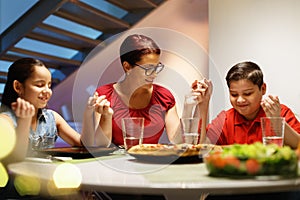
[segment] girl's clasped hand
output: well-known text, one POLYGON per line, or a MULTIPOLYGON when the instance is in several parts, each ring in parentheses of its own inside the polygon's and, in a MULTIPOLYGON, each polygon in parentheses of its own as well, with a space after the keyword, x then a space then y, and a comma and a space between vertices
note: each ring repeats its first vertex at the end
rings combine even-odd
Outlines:
POLYGON ((16 116, 20 118, 26 118, 33 117, 35 113, 35 109, 33 105, 27 101, 21 98, 17 98, 17 101, 12 103, 11 106, 12 110, 14 111, 16 116))

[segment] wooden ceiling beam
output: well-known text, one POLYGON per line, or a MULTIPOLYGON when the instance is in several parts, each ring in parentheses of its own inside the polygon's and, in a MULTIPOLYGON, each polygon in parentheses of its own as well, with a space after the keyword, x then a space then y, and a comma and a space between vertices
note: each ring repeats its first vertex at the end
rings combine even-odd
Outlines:
POLYGON ((0 53, 0 58, 12 47, 18 42, 27 34, 30 32, 40 23, 52 13, 59 8, 65 3, 69 1, 67 0, 49 0, 51 1, 45 0, 47 1, 39 1, 28 11, 23 15, 7 29, 1 34, 0 42, 1 46, 0 53))

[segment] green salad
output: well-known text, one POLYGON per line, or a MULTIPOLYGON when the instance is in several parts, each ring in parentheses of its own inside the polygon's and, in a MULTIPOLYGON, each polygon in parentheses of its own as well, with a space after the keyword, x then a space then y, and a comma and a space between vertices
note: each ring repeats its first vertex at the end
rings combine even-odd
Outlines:
POLYGON ((212 151, 204 158, 206 166, 211 176, 246 176, 269 175, 294 176, 298 175, 298 158, 294 150, 287 146, 281 147, 274 144, 266 146, 258 142, 253 144, 236 144, 229 146, 224 147, 222 151, 212 151))

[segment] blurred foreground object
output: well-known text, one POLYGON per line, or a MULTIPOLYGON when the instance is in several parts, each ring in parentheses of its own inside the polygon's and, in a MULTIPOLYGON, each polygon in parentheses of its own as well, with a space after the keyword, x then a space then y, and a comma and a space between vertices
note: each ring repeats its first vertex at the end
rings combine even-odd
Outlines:
POLYGON ((1 160, 7 156, 13 149, 15 145, 16 141, 16 136, 15 129, 12 124, 9 123, 6 119, 0 118, 0 160, 1 160))
POLYGON ((281 177, 293 177, 297 176, 298 170, 298 161, 297 156, 295 151, 288 146, 280 147, 274 144, 264 146, 262 143, 258 142, 253 144, 236 144, 229 146, 224 147, 222 151, 211 151, 207 157, 205 158, 206 166, 211 176, 222 176, 235 177, 242 178, 240 177, 263 176, 273 176, 273 175, 281 177))

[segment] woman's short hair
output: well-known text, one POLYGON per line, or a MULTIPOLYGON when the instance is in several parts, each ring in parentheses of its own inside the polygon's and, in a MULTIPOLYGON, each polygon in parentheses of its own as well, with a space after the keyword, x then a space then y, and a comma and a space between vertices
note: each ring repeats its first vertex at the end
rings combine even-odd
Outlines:
POLYGON ((123 42, 120 47, 120 54, 121 64, 125 61, 132 65, 140 61, 142 56, 145 55, 153 53, 160 55, 161 51, 157 44, 150 38, 146 36, 137 34, 133 34, 135 35, 129 35, 123 42))

